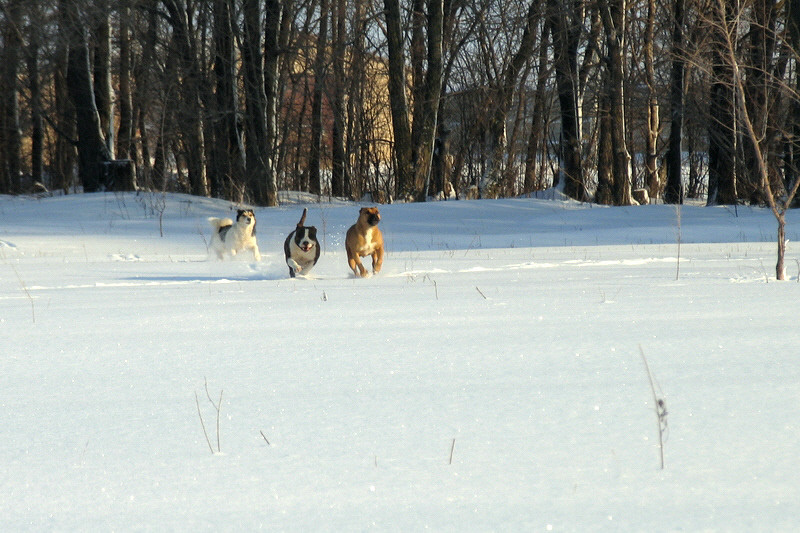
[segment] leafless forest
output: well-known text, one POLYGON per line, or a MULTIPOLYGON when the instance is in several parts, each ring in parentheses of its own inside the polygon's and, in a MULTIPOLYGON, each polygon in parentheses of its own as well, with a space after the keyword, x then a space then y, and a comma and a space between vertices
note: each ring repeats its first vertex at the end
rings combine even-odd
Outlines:
POLYGON ((751 202, 780 210, 795 196, 800 154, 800 0, 341 0, 0 0, 0 192, 131 190, 176 191, 258 205, 276 205, 283 189, 358 200, 368 193, 374 201, 507 197, 556 187, 577 200, 617 205, 646 201, 683 202, 685 197, 705 198, 710 205, 751 202))

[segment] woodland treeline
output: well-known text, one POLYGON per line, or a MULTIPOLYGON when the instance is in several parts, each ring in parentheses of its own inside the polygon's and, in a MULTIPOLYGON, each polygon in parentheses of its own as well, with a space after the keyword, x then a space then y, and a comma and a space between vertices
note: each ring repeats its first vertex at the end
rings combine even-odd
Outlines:
POLYGON ((800 0, 0 0, 0 192, 131 190, 176 191, 258 205, 276 205, 283 189, 357 199, 369 192, 373 200, 513 196, 555 187, 576 200, 627 206, 637 194, 678 204, 686 197, 706 197, 709 204, 784 201, 795 193, 800 155, 800 0))

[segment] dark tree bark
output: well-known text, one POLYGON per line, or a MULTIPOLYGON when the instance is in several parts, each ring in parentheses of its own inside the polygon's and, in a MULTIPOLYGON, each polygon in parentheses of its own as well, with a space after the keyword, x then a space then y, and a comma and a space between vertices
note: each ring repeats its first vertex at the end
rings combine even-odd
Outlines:
POLYGON ((314 64, 314 82, 311 115, 311 136, 309 158, 309 192, 318 195, 322 194, 321 171, 322 162, 323 96, 326 90, 327 78, 328 19, 329 15, 329 0, 321 0, 320 9, 319 31, 315 50, 316 56, 314 64))
POLYGON ((20 109, 19 100, 20 96, 19 77, 21 57, 20 52, 22 45, 22 36, 20 32, 21 22, 21 2, 17 0, 11 0, 4 8, 5 20, 2 28, 4 44, 1 56, 3 62, 0 97, 2 113, 0 117, 0 160, 3 164, 0 170, 0 193, 19 193, 21 185, 20 181, 22 134, 20 123, 20 109))
POLYGON ((347 175, 348 166, 345 145, 345 134, 346 106, 344 90, 345 85, 345 52, 347 48, 348 37, 346 29, 346 0, 335 0, 332 28, 333 32, 332 47, 333 52, 332 63, 334 73, 331 91, 333 95, 331 105, 333 117, 332 134, 332 159, 331 196, 340 197, 344 196, 345 184, 348 180, 347 175))
POLYGON ((256 0, 243 0, 244 34, 242 48, 242 64, 245 75, 244 90, 246 107, 245 120, 245 156, 248 187, 256 204, 268 204, 266 185, 268 173, 266 125, 266 100, 262 48, 261 50, 262 31, 260 2, 256 0))
POLYGON ((579 78, 577 62, 579 41, 585 8, 582 0, 572 0, 566 7, 558 0, 548 0, 549 15, 553 38, 554 64, 556 75, 556 86, 560 106, 561 128, 559 152, 559 172, 558 183, 566 195, 580 201, 589 201, 582 161, 579 78))
POLYGON ((409 120, 409 111, 406 92, 406 76, 401 18, 399 0, 384 0, 384 14, 386 21, 386 32, 388 52, 388 87, 393 130, 394 142, 393 148, 395 161, 396 188, 403 194, 413 190, 411 126, 409 120))
POLYGON ((684 50, 685 0, 674 0, 673 7, 672 60, 670 90, 670 132, 666 157, 666 180, 664 194, 664 202, 672 204, 683 204, 684 190, 682 178, 682 147, 684 112, 685 84, 685 54, 684 50))
POLYGON ((626 0, 601 0, 600 5, 600 13, 605 31, 607 54, 608 83, 607 88, 609 99, 610 113, 613 118, 611 125, 613 182, 614 198, 616 205, 631 205, 631 157, 627 148, 626 133, 626 119, 624 93, 625 75, 624 65, 626 49, 626 20, 627 4, 626 0))
MULTIPOLYGON (((796 183, 800 177, 800 98, 794 98, 790 107, 791 115, 789 119, 788 138, 786 145, 785 162, 785 173, 786 188, 790 189, 792 183, 796 183)), ((789 36, 793 49, 800 51, 800 0, 790 0, 786 5, 786 18, 789 22, 788 24, 789 36)), ((800 76, 796 72, 794 83, 795 94, 800 95, 800 76)), ((795 59, 796 65, 799 59, 795 59)))
POLYGON ((412 162, 416 162, 418 158, 418 151, 421 143, 425 112, 425 62, 427 57, 425 37, 427 21, 426 12, 426 0, 410 0, 411 10, 409 21, 411 26, 410 31, 409 62, 411 81, 411 108, 412 117, 411 126, 412 162))
POLYGON ((280 96, 279 92, 280 76, 280 54, 286 49, 291 19, 288 12, 290 2, 283 2, 279 0, 265 0, 264 60, 265 122, 265 149, 266 172, 264 188, 265 194, 265 205, 270 206, 278 206, 277 168, 279 107, 280 96))
POLYGON ((192 194, 206 197, 210 195, 206 171, 205 143, 204 139, 201 90, 202 79, 193 40, 187 8, 182 0, 162 0, 167 12, 167 17, 173 32, 172 41, 175 46, 179 72, 182 80, 180 93, 181 105, 177 115, 186 153, 185 162, 192 194))
MULTIPOLYGON (((726 1, 724 13, 712 22, 711 27, 714 36, 712 42, 712 56, 713 60, 711 96, 708 131, 709 143, 709 178, 708 205, 730 205, 738 202, 735 157, 737 144, 736 137, 735 95, 733 87, 733 69, 726 53, 727 35, 732 25, 733 7, 726 1)), ((719 9, 713 12, 719 14, 719 9)))
POLYGON ((748 139, 744 139, 742 144, 747 171, 739 182, 739 195, 748 197, 753 201, 762 203, 760 192, 761 186, 757 171, 756 150, 764 154, 773 190, 779 190, 781 186, 777 173, 778 166, 776 158, 779 149, 775 142, 778 137, 775 131, 784 129, 772 115, 772 104, 781 98, 774 93, 774 84, 769 82, 775 71, 775 15, 776 5, 774 1, 754 0, 752 4, 752 21, 749 33, 749 55, 744 88, 748 111, 759 139, 755 144, 748 139))
POLYGON ((68 93, 75 110, 79 167, 78 172, 85 192, 95 192, 102 189, 105 185, 103 181, 103 165, 111 160, 103 135, 95 98, 89 59, 89 49, 86 35, 81 25, 81 17, 75 0, 65 0, 61 7, 66 10, 67 31, 68 57, 66 83, 68 93))
MULTIPOLYGON (((597 174, 598 184, 595 196, 595 203, 606 205, 611 205, 615 204, 614 192, 613 151, 611 104, 610 92, 606 90, 599 97, 598 109, 599 123, 597 146, 597 174)), ((607 84, 608 72, 604 72, 604 85, 607 84)))
POLYGON ((431 167, 438 120, 438 113, 442 87, 443 63, 442 54, 444 23, 444 0, 428 0, 427 51, 427 69, 425 77, 423 96, 423 120, 414 169, 414 195, 417 200, 424 200, 427 190, 427 183, 430 177, 431 167))
POLYGON ((546 166, 546 146, 547 128, 549 121, 545 111, 547 83, 550 77, 549 61, 549 35, 551 31, 549 24, 546 20, 542 27, 537 74, 537 83, 534 98, 534 106, 531 116, 532 122, 530 135, 528 140, 525 173, 524 192, 528 193, 544 187, 541 170, 546 166))
POLYGON ((110 7, 107 0, 103 0, 94 3, 93 9, 89 16, 95 23, 91 40, 93 44, 93 57, 94 95, 100 121, 100 125, 110 157, 114 159, 114 140, 113 105, 111 71, 111 38, 110 7))
POLYGON ((645 64, 648 99, 647 128, 645 156, 645 172, 644 181, 650 197, 656 198, 660 190, 657 156, 657 147, 660 128, 659 104, 657 94, 657 88, 655 74, 654 56, 656 13, 656 0, 648 0, 647 16, 645 36, 645 64))
POLYGON ((119 45, 119 124, 117 137, 116 156, 121 159, 135 159, 135 148, 133 144, 133 133, 134 129, 133 118, 132 77, 132 63, 133 59, 132 50, 131 28, 133 23, 130 6, 127 2, 122 2, 119 8, 120 12, 119 45))
POLYGON ((30 96, 31 130, 31 174, 34 182, 44 183, 43 167, 44 159, 44 113, 42 99, 42 82, 40 68, 40 58, 43 35, 38 23, 43 19, 39 3, 32 3, 29 8, 29 23, 28 28, 29 42, 26 55, 30 96))
POLYGON ((233 188, 244 185, 245 177, 245 162, 239 127, 237 123, 238 109, 237 75, 235 66, 236 60, 234 45, 235 34, 232 19, 233 0, 214 0, 214 57, 213 70, 216 90, 214 96, 215 111, 212 116, 212 129, 214 137, 209 160, 211 194, 216 197, 233 198, 233 188))
POLYGON ((512 104, 518 77, 523 68, 528 62, 533 54, 536 37, 535 27, 540 17, 540 2, 531 2, 527 11, 524 30, 517 49, 499 77, 499 82, 492 92, 487 105, 492 110, 489 122, 489 145, 490 156, 487 166, 487 175, 488 179, 482 187, 486 190, 498 189, 502 191, 506 168, 504 163, 507 144, 506 125, 508 114, 512 104))

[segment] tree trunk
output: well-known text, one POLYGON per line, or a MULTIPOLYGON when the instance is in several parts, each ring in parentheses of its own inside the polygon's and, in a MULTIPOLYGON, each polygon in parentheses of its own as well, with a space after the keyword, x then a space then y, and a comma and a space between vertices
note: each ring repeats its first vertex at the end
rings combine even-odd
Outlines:
POLYGON ((0 159, 3 163, 0 178, 0 193, 19 193, 21 186, 20 180, 21 162, 22 134, 20 122, 19 90, 20 51, 22 44, 22 37, 20 33, 21 21, 20 0, 11 0, 5 9, 6 15, 5 23, 2 29, 4 45, 1 57, 3 62, 0 97, 2 101, 2 116, 0 116, 0 159))
POLYGON ((735 162, 736 146, 735 94, 733 88, 733 71, 726 53, 726 44, 727 34, 732 24, 732 7, 726 1, 724 14, 719 14, 717 19, 713 21, 712 28, 714 35, 712 43, 714 63, 708 131, 709 143, 709 178, 708 205, 730 205, 738 202, 735 162))
POLYGON ((236 58, 234 48, 234 31, 232 21, 233 0, 214 0, 214 60, 213 67, 216 89, 214 97, 215 112, 212 119, 214 137, 210 154, 209 165, 212 175, 210 179, 211 194, 216 197, 234 198, 232 189, 245 185, 246 166, 239 128, 237 123, 238 111, 238 95, 236 83, 236 58))
MULTIPOLYGON (((775 159, 778 149, 773 140, 778 138, 773 131, 779 127, 770 115, 772 103, 780 99, 768 88, 768 78, 773 75, 775 67, 773 59, 775 55, 775 1, 755 0, 752 5, 753 22, 749 32, 750 39, 749 64, 746 69, 745 86, 744 88, 748 105, 748 113, 753 121, 753 126, 758 135, 757 145, 746 140, 742 143, 747 171, 744 178, 740 180, 739 195, 746 191, 760 191, 761 185, 757 172, 755 151, 760 150, 767 159, 767 167, 773 190, 778 191, 781 185, 776 173, 778 165, 775 159)), ((751 200, 759 200, 758 195, 750 193, 751 200)))
POLYGON ((327 74, 328 25, 329 9, 329 0, 321 0, 319 30, 316 46, 316 58, 314 64, 314 82, 311 115, 311 135, 309 159, 309 190, 312 194, 321 195, 323 191, 321 173, 322 162, 323 96, 326 90, 327 74))
POLYGON ((93 88, 88 44, 83 29, 77 25, 80 19, 77 6, 74 1, 68 1, 61 5, 67 10, 66 19, 71 23, 67 29, 68 57, 66 84, 69 96, 75 108, 79 169, 79 177, 83 184, 84 192, 95 192, 101 190, 105 185, 102 180, 103 172, 103 165, 111 159, 103 136, 93 88))
POLYGON ((346 28, 346 0, 335 0, 333 32, 332 47, 334 54, 332 59, 334 74, 332 91, 333 95, 332 108, 333 119, 332 132, 332 160, 331 195, 335 197, 344 197, 345 184, 348 180, 347 175, 348 164, 345 147, 346 104, 344 91, 345 83, 345 52, 348 40, 346 28))
POLYGON ((97 107, 101 130, 105 139, 107 149, 110 157, 114 159, 114 138, 113 107, 111 69, 111 40, 110 9, 107 0, 95 3, 95 10, 91 13, 92 19, 96 18, 96 24, 93 35, 94 51, 93 73, 94 77, 94 95, 97 107))
POLYGON ((28 79, 30 94, 31 124, 31 172, 34 182, 44 183, 43 167, 44 157, 44 115, 42 101, 42 84, 39 59, 41 51, 42 35, 38 23, 42 16, 38 3, 30 6, 31 11, 29 29, 29 42, 27 56, 28 79))
POLYGON ((120 7, 119 52, 119 120, 116 151, 117 157, 121 159, 134 159, 135 148, 133 144, 133 107, 131 83, 132 79, 132 68, 131 31, 132 23, 130 6, 124 1, 120 7))
MULTIPOLYGON (((800 178, 800 98, 794 98, 791 107, 791 117, 789 121, 789 137, 786 150, 785 178, 787 190, 791 188, 791 184, 796 183, 800 178)), ((800 0, 790 0, 786 5, 786 17, 789 22, 788 26, 790 39, 794 50, 800 50, 800 0)), ((795 74, 795 94, 800 95, 800 75, 795 74)))
POLYGON ((420 142, 418 146, 414 183, 417 200, 424 200, 427 192, 427 183, 430 177, 434 146, 438 121, 438 113, 442 87, 443 64, 442 55, 444 20, 444 0, 428 0, 427 52, 427 69, 425 79, 425 86, 423 107, 424 113, 420 142))
POLYGON ((659 105, 656 93, 657 89, 655 77, 654 54, 656 0, 648 0, 647 20, 646 25, 645 60, 646 79, 648 92, 648 108, 645 163, 645 174, 644 181, 650 197, 657 198, 660 189, 657 156, 657 145, 660 129, 659 105))
POLYGON ((419 150, 422 143, 422 132, 425 121, 425 101, 426 97, 425 64, 427 55, 425 39, 426 19, 426 0, 410 0, 411 10, 409 21, 411 27, 410 31, 409 68, 411 80, 411 109, 412 117, 411 124, 412 162, 416 163, 419 158, 419 150))
POLYGON ((278 200, 276 162, 278 158, 278 141, 279 103, 280 99, 279 88, 280 75, 279 70, 279 61, 281 50, 286 49, 291 18, 283 10, 289 10, 289 3, 284 4, 281 0, 265 0, 265 7, 266 21, 264 35, 264 81, 266 124, 265 153, 266 166, 265 187, 265 202, 267 206, 278 206, 278 200))
POLYGON ((544 186, 540 169, 546 167, 546 145, 543 140, 547 138, 547 128, 549 120, 545 112, 545 106, 547 85, 550 75, 548 64, 549 56, 549 40, 550 26, 546 20, 542 27, 537 76, 537 83, 534 98, 534 106, 531 116, 532 122, 530 135, 528 140, 525 173, 524 192, 528 193, 543 188, 544 186))
POLYGON ((558 185, 566 195, 579 201, 589 201, 582 162, 580 93, 579 91, 577 62, 579 39, 584 16, 584 8, 582 0, 573 0, 569 6, 562 8, 562 3, 558 0, 548 0, 550 23, 552 30, 554 56, 553 60, 556 73, 556 86, 560 106, 561 128, 559 154, 559 168, 558 185))
POLYGON ((168 18, 173 30, 173 43, 176 47, 179 70, 182 78, 181 99, 181 108, 178 114, 186 152, 186 165, 192 195, 208 197, 210 194, 206 171, 205 145, 203 127, 203 109, 200 91, 201 80, 198 60, 194 50, 186 6, 179 0, 162 0, 168 14, 168 18))
POLYGON ((413 190, 411 126, 409 120, 409 111, 406 92, 406 75, 404 55, 403 38, 399 0, 384 0, 384 13, 386 21, 386 31, 388 54, 388 84, 394 143, 393 148, 395 161, 396 188, 403 196, 413 190))
POLYGON ((614 119, 611 123, 611 133, 613 148, 614 197, 616 205, 631 205, 631 158, 627 148, 624 91, 625 76, 624 67, 624 62, 626 43, 626 20, 627 4, 626 0, 605 0, 600 3, 601 17, 606 34, 607 56, 609 76, 608 88, 610 101, 610 113, 614 119))
POLYGON ((682 178, 682 146, 684 111, 684 77, 685 63, 684 46, 685 0, 674 0, 673 9, 672 64, 670 90, 670 133, 666 161, 667 174, 664 195, 664 202, 672 204, 682 204, 684 199, 684 190, 682 178))
POLYGON ((245 28, 242 46, 242 67, 244 71, 244 89, 246 109, 245 118, 245 154, 247 185, 255 203, 262 205, 267 204, 266 183, 267 178, 266 133, 266 101, 261 42, 262 38, 260 1, 256 0, 244 0, 242 7, 245 28))
MULTIPOLYGON (((485 191, 501 191, 507 185, 503 183, 506 172, 506 147, 507 143, 506 128, 507 117, 512 104, 516 83, 521 71, 533 54, 536 34, 534 30, 539 18, 539 3, 533 1, 528 8, 525 27, 518 48, 499 77, 499 84, 492 92, 486 107, 492 109, 490 118, 489 131, 489 144, 490 156, 486 173, 488 177, 481 187, 483 197, 485 191)), ((497 196, 491 192, 489 196, 497 196)))
POLYGON ((553 36, 553 61, 556 73, 556 87, 561 117, 561 134, 559 138, 559 172, 557 184, 566 195, 584 203, 589 200, 583 169, 581 143, 581 129, 580 88, 578 84, 578 46, 584 11, 583 3, 579 0, 574 0, 569 6, 562 9, 562 4, 557 0, 548 0, 553 36))
MULTIPOLYGON (((594 201, 599 204, 608 205, 614 205, 614 193, 613 150, 612 124, 610 91, 604 90, 599 97, 598 113, 599 117, 599 128, 597 146, 597 175, 598 183, 594 201)), ((603 87, 607 87, 608 71, 603 73, 603 87)))

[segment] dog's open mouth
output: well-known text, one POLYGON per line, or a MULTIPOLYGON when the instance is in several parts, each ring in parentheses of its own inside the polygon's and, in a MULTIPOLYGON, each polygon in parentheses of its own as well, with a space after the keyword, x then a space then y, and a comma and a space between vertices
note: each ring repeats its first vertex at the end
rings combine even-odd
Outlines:
POLYGON ((311 243, 302 243, 300 247, 304 252, 307 252, 313 248, 313 244, 311 243))

